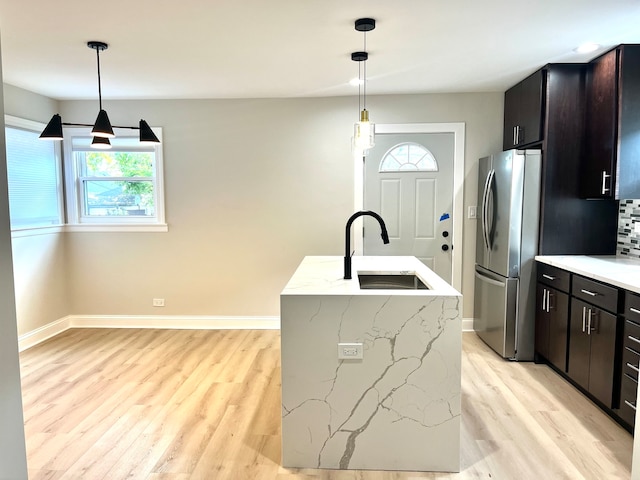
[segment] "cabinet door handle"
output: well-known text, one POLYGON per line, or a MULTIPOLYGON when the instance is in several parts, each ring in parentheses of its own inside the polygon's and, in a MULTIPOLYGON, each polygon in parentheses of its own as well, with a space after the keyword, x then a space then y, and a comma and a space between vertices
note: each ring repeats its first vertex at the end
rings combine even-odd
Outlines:
POLYGON ((543 288, 542 308, 542 311, 546 311, 546 292, 547 292, 546 288, 543 288))
POLYGON ((582 319, 582 330, 583 334, 585 332, 586 324, 586 307, 583 306, 582 319))
POLYGON ((640 310, 636 309, 632 307, 629 308, 630 312, 632 312, 638 314, 640 314, 640 310))
POLYGON ((606 188, 606 179, 610 177, 611 176, 607 174, 606 171, 602 171, 602 183, 601 194, 606 194, 609 190, 610 189, 606 188))
POLYGON ((628 401, 629 400, 624 400, 624 403, 635 411, 636 409, 635 403, 634 405, 633 403, 628 401))
POLYGON ((637 343, 640 344, 640 339, 637 338, 630 335, 627 338, 632 341, 637 343))
POLYGON ((549 290, 547 290, 547 308, 546 312, 549 313, 551 308, 550 305, 550 299, 551 291, 549 290))
POLYGON ((628 367, 635 371, 636 373, 640 373, 640 369, 634 365, 627 362, 626 365, 628 367))
POLYGON ((517 126, 514 126, 513 129, 513 145, 517 145, 517 126))
POLYGON ((596 293, 583 289, 581 289, 581 292, 594 297, 598 295, 598 293, 596 293))
POLYGON ((588 317, 587 332, 589 336, 591 333, 591 319, 592 311, 590 307, 588 310, 588 317))
MULTIPOLYGON (((557 278, 546 274, 543 274, 542 277, 551 281, 553 281, 557 278)), ((640 313, 639 311, 638 313, 640 313)))

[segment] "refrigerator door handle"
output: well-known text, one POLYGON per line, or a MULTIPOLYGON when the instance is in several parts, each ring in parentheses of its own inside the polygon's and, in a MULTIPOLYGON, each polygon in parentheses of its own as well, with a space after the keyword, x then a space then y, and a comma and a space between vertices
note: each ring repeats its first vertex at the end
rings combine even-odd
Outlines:
POLYGON ((490 192, 495 175, 495 170, 491 169, 488 174, 485 182, 485 186, 483 194, 482 217, 483 227, 483 231, 484 243, 488 251, 491 247, 490 243, 489 230, 489 219, 488 204, 490 192))
POLYGON ((483 237, 483 241, 486 249, 489 248, 487 240, 486 217, 486 206, 487 202, 488 186, 490 178, 491 170, 487 174, 485 179, 482 199, 481 210, 482 233, 483 237))
POLYGON ((476 270, 475 275, 476 277, 484 282, 488 283, 488 284, 500 287, 505 287, 506 285, 505 283, 488 277, 479 273, 476 270))

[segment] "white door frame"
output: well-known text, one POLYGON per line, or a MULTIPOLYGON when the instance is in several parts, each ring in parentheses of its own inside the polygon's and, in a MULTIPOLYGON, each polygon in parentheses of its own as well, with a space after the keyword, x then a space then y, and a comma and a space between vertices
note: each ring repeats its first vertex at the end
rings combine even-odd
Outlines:
MULTIPOLYGON (((462 253, 463 249, 462 234, 464 216, 463 199, 464 164, 465 128, 465 122, 457 122, 453 123, 426 123, 404 124, 375 124, 375 134, 432 133, 454 133, 453 200, 453 211, 452 248, 452 286, 461 292, 462 266, 462 253)), ((354 211, 359 211, 364 209, 364 171, 362 158, 354 155, 354 211)), ((362 255, 363 247, 363 241, 362 234, 354 236, 354 245, 356 254, 362 255)))

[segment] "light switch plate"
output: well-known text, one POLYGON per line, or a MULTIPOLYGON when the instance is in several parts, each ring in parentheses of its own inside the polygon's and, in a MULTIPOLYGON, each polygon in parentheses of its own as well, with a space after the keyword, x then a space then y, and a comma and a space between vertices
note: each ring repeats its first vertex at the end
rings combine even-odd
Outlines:
POLYGON ((469 206, 468 209, 468 218, 471 219, 476 219, 477 217, 477 206, 469 206))
POLYGON ((640 222, 634 222, 634 232, 636 233, 640 233, 640 222))
POLYGON ((338 359, 345 360, 358 360, 363 359, 363 343, 338 343, 338 359))

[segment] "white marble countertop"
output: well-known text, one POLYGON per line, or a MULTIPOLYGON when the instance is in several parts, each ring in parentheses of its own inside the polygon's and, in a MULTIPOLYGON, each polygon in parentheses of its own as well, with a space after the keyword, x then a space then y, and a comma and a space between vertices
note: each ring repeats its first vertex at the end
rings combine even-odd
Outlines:
POLYGON ((460 296, 459 292, 452 287, 414 256, 352 256, 352 279, 344 280, 344 256, 306 256, 283 290, 281 295, 370 295, 431 296, 460 296), (398 290, 376 289, 361 289, 359 284, 358 273, 373 272, 378 273, 399 272, 415 273, 429 288, 428 290, 398 290))
POLYGON ((640 260, 618 256, 595 256, 573 255, 561 255, 557 256, 536 256, 535 260, 596 280, 638 293, 640 293, 640 260))

